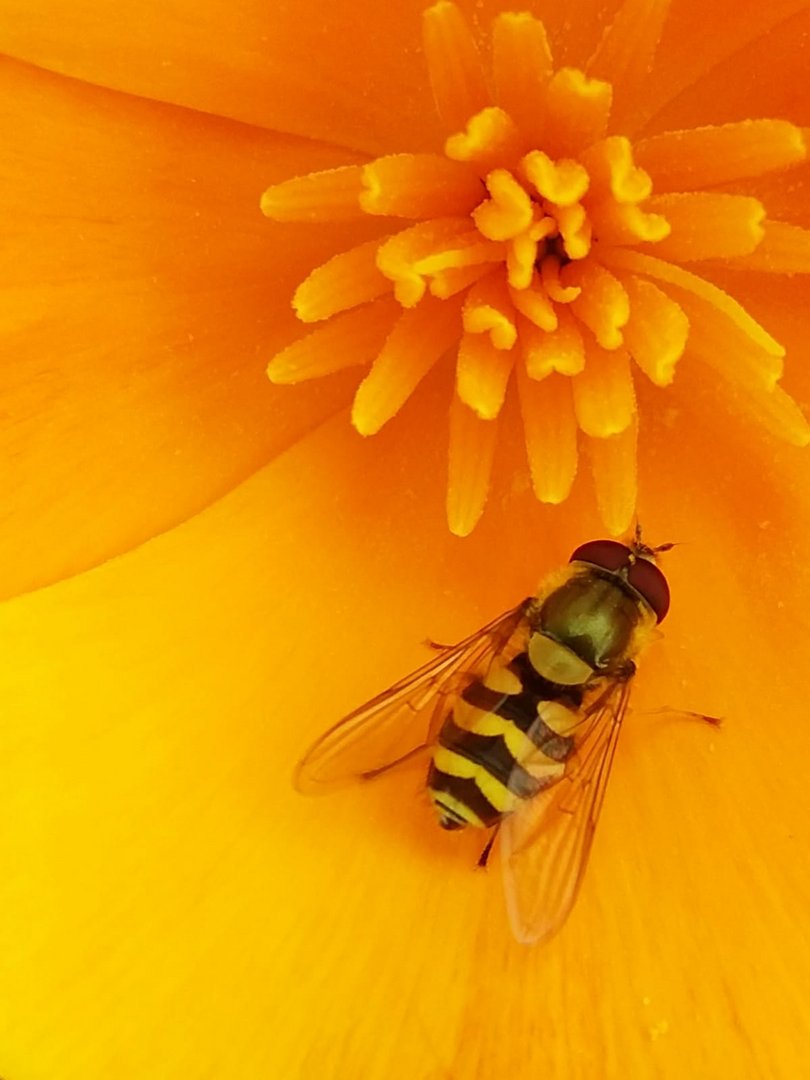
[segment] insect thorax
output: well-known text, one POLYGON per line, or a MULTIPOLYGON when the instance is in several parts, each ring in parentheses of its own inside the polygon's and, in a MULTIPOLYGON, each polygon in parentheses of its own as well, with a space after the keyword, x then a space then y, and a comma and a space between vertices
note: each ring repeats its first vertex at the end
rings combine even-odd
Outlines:
POLYGON ((655 618, 641 599, 621 581, 617 574, 574 562, 555 575, 540 592, 529 613, 532 634, 528 650, 532 664, 543 676, 559 683, 574 685, 584 683, 594 671, 601 673, 618 673, 630 666, 628 662, 636 654, 651 630, 655 618))

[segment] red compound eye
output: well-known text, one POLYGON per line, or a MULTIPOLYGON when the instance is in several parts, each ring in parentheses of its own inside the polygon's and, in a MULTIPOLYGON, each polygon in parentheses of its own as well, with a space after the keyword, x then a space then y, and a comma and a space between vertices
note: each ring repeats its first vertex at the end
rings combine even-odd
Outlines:
POLYGON ((633 552, 626 545, 614 540, 597 540, 588 542, 578 547, 571 556, 570 561, 583 561, 610 571, 617 571, 627 564, 633 552))
MULTIPOLYGON (((668 612, 670 604, 670 594, 668 584, 661 570, 650 560, 639 557, 628 567, 627 582, 643 597, 654 613, 659 624, 668 612)), ((588 542, 578 547, 571 556, 571 561, 582 561, 611 572, 615 572, 627 567, 633 554, 632 549, 617 541, 611 540, 598 540, 588 542)))
POLYGON ((670 593, 668 584, 664 575, 657 565, 645 558, 639 558, 631 567, 628 574, 628 582, 647 602, 655 614, 658 624, 662 621, 668 612, 670 604, 670 593))

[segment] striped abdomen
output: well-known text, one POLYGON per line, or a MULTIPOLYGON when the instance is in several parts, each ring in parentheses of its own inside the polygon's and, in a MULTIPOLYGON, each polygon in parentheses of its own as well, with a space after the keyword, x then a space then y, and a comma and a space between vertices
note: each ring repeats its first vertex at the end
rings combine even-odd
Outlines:
POLYGON ((576 725, 583 688, 553 684, 535 672, 525 652, 518 654, 506 667, 495 668, 481 681, 474 681, 462 694, 441 729, 427 777, 427 790, 443 828, 454 829, 469 825, 488 828, 561 776, 575 743, 569 732, 576 725))

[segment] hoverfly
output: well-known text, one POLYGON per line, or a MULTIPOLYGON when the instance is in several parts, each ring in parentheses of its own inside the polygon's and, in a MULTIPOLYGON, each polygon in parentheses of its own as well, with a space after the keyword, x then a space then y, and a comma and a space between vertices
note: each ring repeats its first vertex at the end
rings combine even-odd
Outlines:
POLYGON ((314 793, 350 779, 372 779, 421 753, 430 755, 425 787, 442 829, 454 830, 469 827, 493 830, 478 862, 482 867, 499 832, 509 918, 518 941, 533 943, 550 937, 562 924, 575 901, 587 861, 635 671, 634 660, 669 611, 669 587, 655 557, 673 544, 652 548, 642 542, 639 528, 629 543, 595 539, 576 548, 568 564, 551 575, 537 592, 454 646, 436 646, 436 657, 341 720, 314 743, 296 768, 295 783, 301 792, 314 793))

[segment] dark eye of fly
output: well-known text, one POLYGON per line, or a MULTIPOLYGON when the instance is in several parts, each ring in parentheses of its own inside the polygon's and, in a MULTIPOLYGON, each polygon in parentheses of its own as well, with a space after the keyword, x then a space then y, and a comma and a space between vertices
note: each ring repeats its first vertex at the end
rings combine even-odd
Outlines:
MULTIPOLYGON (((659 624, 667 614, 670 603, 670 594, 668 584, 661 570, 652 562, 644 558, 638 558, 628 570, 627 581, 647 602, 656 616, 656 620, 659 624)), ((628 565, 632 552, 626 545, 614 540, 596 540, 580 545, 573 553, 570 561, 582 561, 609 571, 615 572, 628 565)))
POLYGON ((591 541, 579 546, 572 555, 570 561, 583 561, 610 571, 618 570, 627 564, 632 552, 626 545, 616 541, 608 539, 591 541))
POLYGON ((628 581, 647 602, 655 614, 658 624, 662 621, 668 612, 670 604, 670 593, 668 584, 661 570, 653 563, 647 559, 639 558, 630 569, 628 575, 628 581))

